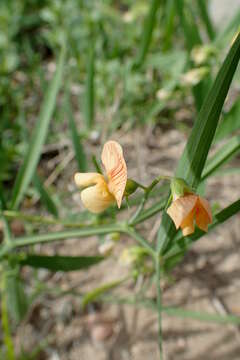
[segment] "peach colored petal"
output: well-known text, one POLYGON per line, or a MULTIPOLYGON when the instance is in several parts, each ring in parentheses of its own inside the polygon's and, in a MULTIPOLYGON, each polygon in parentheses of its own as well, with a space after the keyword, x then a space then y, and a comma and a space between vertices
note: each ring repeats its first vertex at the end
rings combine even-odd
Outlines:
POLYGON ((209 225, 212 221, 212 216, 211 209, 209 205, 208 201, 200 197, 199 198, 197 203, 196 212, 196 223, 198 227, 202 230, 206 232, 208 229, 208 223, 209 225))
POLYGON ((101 159, 106 171, 108 179, 108 186, 109 190, 114 196, 117 202, 118 207, 120 208, 122 199, 126 185, 127 179, 127 169, 125 161, 123 155, 122 147, 115 141, 108 141, 103 148, 101 159))
POLYGON ((195 226, 194 225, 195 208, 193 208, 191 212, 188 215, 182 222, 180 226, 182 230, 183 236, 186 236, 191 234, 194 233, 195 226))
POLYGON ((76 173, 74 176, 74 180, 77 186, 80 187, 85 187, 90 186, 96 184, 100 181, 105 181, 103 175, 102 175, 98 173, 76 173))
POLYGON ((208 217, 209 221, 209 223, 212 223, 213 219, 212 218, 212 213, 211 208, 208 201, 205 199, 199 196, 199 198, 198 199, 200 204, 205 211, 208 217))
POLYGON ((178 229, 184 220, 184 219, 188 217, 188 216, 194 208, 196 204, 198 197, 195 195, 186 195, 188 196, 183 196, 178 198, 177 200, 173 201, 171 205, 167 210, 168 215, 171 217, 177 229, 178 229))
POLYGON ((84 205, 90 212, 95 213, 100 213, 107 209, 109 206, 115 202, 115 199, 113 195, 108 191, 108 187, 106 182, 104 181, 106 180, 101 180, 96 184, 98 185, 91 186, 85 189, 81 192, 81 198, 82 202, 84 205))

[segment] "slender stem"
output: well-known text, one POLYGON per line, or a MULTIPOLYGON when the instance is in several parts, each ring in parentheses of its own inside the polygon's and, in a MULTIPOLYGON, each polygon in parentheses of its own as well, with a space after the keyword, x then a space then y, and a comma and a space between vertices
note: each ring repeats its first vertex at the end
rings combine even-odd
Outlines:
POLYGON ((2 323, 2 327, 4 338, 4 342, 7 349, 7 359, 10 360, 15 360, 14 347, 11 335, 9 324, 8 311, 7 306, 6 287, 6 275, 4 274, 2 278, 1 285, 2 294, 1 299, 1 307, 2 323))
POLYGON ((115 232, 128 233, 127 228, 122 224, 115 224, 117 225, 98 226, 94 226, 72 230, 63 231, 43 234, 39 234, 30 236, 18 237, 16 241, 12 242, 10 246, 3 248, 3 249, 0 255, 3 256, 3 254, 8 253, 12 249, 41 243, 45 243, 62 240, 73 238, 88 237, 101 234, 105 234, 115 232))
POLYGON ((10 226, 6 218, 4 217, 6 216, 2 216, 3 225, 4 239, 5 244, 7 245, 11 244, 12 239, 11 230, 10 226))
POLYGON ((150 207, 143 211, 134 219, 132 221, 130 225, 134 226, 148 219, 153 216, 159 212, 164 209, 166 202, 166 198, 154 204, 150 207))
MULTIPOLYGON (((138 208, 129 221, 129 225, 131 225, 136 224, 136 220, 141 214, 144 208, 144 206, 149 197, 150 194, 154 187, 162 180, 172 181, 170 176, 166 176, 162 175, 164 176, 159 176, 153 180, 151 184, 147 187, 141 186, 145 192, 143 198, 142 198, 138 208)), ((139 186, 141 185, 139 184, 138 184, 139 186)))
POLYGON ((92 155, 92 161, 95 168, 98 173, 103 174, 102 171, 102 170, 99 164, 95 155, 92 155))
POLYGON ((3 194, 3 190, 1 184, 0 186, 0 218, 2 218, 3 223, 4 241, 5 244, 8 245, 11 243, 12 236, 11 233, 11 229, 9 224, 8 221, 5 216, 1 213, 3 209, 5 209, 7 205, 6 204, 3 194))
MULTIPOLYGON (((47 224, 50 225, 60 224, 66 227, 73 228, 78 228, 86 226, 86 224, 82 223, 73 222, 69 222, 59 219, 51 218, 53 217, 40 216, 25 214, 20 212, 8 210, 6 210, 2 212, 3 216, 10 219, 15 219, 15 218, 24 220, 33 223, 47 224)), ((90 225, 92 224, 87 224, 90 225)))
POLYGON ((147 192, 145 192, 144 196, 143 196, 139 205, 136 211, 130 219, 129 221, 129 225, 132 225, 139 216, 141 213, 147 200, 148 196, 147 197, 147 192))
POLYGON ((154 257, 155 257, 155 252, 152 246, 133 228, 132 227, 128 227, 127 232, 127 234, 134 238, 134 239, 148 251, 148 253, 154 257))
POLYGON ((160 259, 158 254, 157 253, 155 257, 156 273, 156 279, 157 297, 157 301, 158 321, 158 342, 159 348, 160 360, 163 360, 163 356, 162 339, 162 297, 160 279, 161 281, 160 266, 160 259))

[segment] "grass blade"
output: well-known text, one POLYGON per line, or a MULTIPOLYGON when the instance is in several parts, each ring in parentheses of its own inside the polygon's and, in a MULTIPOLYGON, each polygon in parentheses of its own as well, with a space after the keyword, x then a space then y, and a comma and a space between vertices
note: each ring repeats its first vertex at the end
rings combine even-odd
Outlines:
POLYGON ((199 9, 202 20, 206 28, 209 39, 212 40, 215 38, 215 31, 211 20, 209 16, 206 0, 197 0, 197 4, 199 9))
POLYGON ((215 138, 215 142, 222 140, 224 138, 240 128, 240 102, 238 99, 227 114, 225 114, 222 120, 219 124, 216 131, 215 138))
POLYGON ((173 36, 174 32, 174 27, 175 23, 174 23, 176 12, 176 8, 174 2, 174 0, 167 0, 166 6, 165 9, 165 16, 166 18, 164 26, 164 43, 163 47, 164 51, 166 51, 170 49, 172 45, 173 36))
MULTIPOLYGON (((176 307, 164 306, 162 308, 162 312, 170 316, 187 319, 193 319, 205 322, 215 323, 222 324, 227 324, 240 325, 240 317, 235 315, 224 315, 224 316, 216 314, 210 314, 205 312, 195 311, 180 308, 176 307)), ((131 305, 137 307, 143 307, 151 309, 157 312, 157 304, 153 300, 146 298, 136 300, 136 297, 114 297, 110 295, 106 295, 100 299, 105 303, 118 304, 122 304, 131 305)))
POLYGON ((69 96, 67 96, 66 103, 66 108, 69 126, 72 142, 78 167, 79 172, 86 172, 87 170, 87 161, 83 146, 81 142, 81 139, 78 133, 78 132, 73 115, 69 96))
POLYGON ((42 181, 38 175, 36 173, 33 178, 33 183, 37 190, 40 197, 40 199, 47 209, 53 216, 57 218, 58 216, 58 210, 56 206, 54 201, 49 193, 45 187, 42 181))
POLYGON ((16 209, 19 205, 29 184, 31 181, 37 166, 39 159, 41 155, 41 150, 46 138, 51 118, 55 107, 57 95, 60 88, 64 65, 65 56, 66 50, 64 45, 61 52, 59 61, 56 72, 46 94, 40 113, 39 118, 35 126, 28 149, 25 156, 23 164, 19 172, 14 186, 11 205, 11 209, 16 209))
POLYGON ((202 43, 202 41, 199 33, 198 28, 188 6, 185 1, 186 0, 175 0, 175 4, 179 18, 180 22, 184 35, 187 51, 191 51, 194 46, 202 43))
POLYGON ((136 69, 140 67, 141 67, 144 62, 146 56, 151 42, 153 32, 156 21, 156 19, 157 11, 160 5, 160 0, 151 0, 151 2, 149 6, 149 12, 146 18, 143 28, 142 39, 140 47, 134 66, 136 69))
POLYGON ((235 136, 237 137, 232 138, 229 142, 223 145, 207 162, 205 167, 203 171, 201 181, 205 180, 206 178, 210 176, 214 173, 222 166, 228 162, 240 149, 240 136, 235 136))
POLYGON ((95 66, 95 46, 93 38, 92 37, 89 46, 87 64, 87 72, 85 88, 85 119, 86 129, 89 130, 93 127, 94 123, 95 107, 95 92, 94 88, 95 66))
POLYGON ((110 290, 118 286, 127 280, 129 278, 124 278, 122 279, 113 281, 109 283, 103 285, 89 292, 83 297, 82 302, 82 307, 85 308, 88 303, 92 302, 105 293, 110 290))
POLYGON ((236 32, 239 31, 240 17, 240 8, 236 13, 234 17, 230 19, 229 23, 227 25, 223 30, 224 31, 219 32, 215 40, 215 44, 220 47, 225 46, 226 43, 230 41, 236 32))

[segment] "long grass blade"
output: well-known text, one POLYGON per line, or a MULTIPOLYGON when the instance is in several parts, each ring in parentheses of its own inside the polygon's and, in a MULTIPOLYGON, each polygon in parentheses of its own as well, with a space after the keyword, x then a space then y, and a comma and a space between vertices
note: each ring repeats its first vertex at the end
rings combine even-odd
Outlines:
POLYGON ((232 107, 228 113, 224 115, 222 120, 219 124, 216 131, 215 138, 215 142, 219 141, 227 137, 232 133, 240 128, 240 101, 238 100, 237 100, 232 107))
POLYGON ((72 109, 71 106, 69 95, 66 96, 66 101, 65 103, 68 120, 71 138, 75 154, 76 162, 77 160, 78 170, 81 172, 86 172, 87 170, 87 160, 83 145, 82 145, 80 136, 79 136, 77 128, 75 122, 72 109))
POLYGON ((137 68, 141 67, 144 62, 146 56, 149 49, 156 20, 157 11, 160 5, 161 0, 151 0, 151 2, 149 5, 149 12, 147 16, 144 24, 142 36, 141 43, 137 57, 135 63, 135 68, 137 68))
POLYGON ((41 202, 45 205, 46 209, 55 217, 57 218, 58 216, 58 211, 57 207, 48 190, 46 189, 44 184, 40 177, 36 174, 35 174, 33 178, 33 183, 40 197, 41 202))
POLYGON ((208 9, 207 5, 206 0, 197 0, 197 4, 199 9, 202 20, 206 28, 207 33, 210 40, 214 40, 215 36, 215 32, 213 24, 209 15, 208 9))
POLYGON ((52 81, 45 96, 41 109, 39 117, 32 134, 30 143, 24 159, 23 164, 19 172, 14 186, 11 205, 11 209, 16 209, 19 205, 22 199, 27 188, 31 181, 37 166, 39 160, 41 155, 41 150, 44 143, 46 139, 50 122, 52 117, 56 102, 57 95, 60 88, 64 65, 66 49, 64 44, 62 48, 59 61, 56 72, 52 81))
POLYGON ((236 136, 229 141, 220 148, 207 162, 205 167, 204 168, 202 175, 201 181, 205 180, 208 177, 214 174, 221 167, 225 164, 235 155, 239 152, 240 148, 240 136, 236 136))
POLYGON ((89 130, 93 127, 94 123, 95 109, 95 91, 94 87, 95 81, 94 82, 95 74, 95 44, 93 38, 94 37, 91 37, 89 45, 88 53, 87 66, 86 82, 85 87, 85 121, 86 129, 89 130))

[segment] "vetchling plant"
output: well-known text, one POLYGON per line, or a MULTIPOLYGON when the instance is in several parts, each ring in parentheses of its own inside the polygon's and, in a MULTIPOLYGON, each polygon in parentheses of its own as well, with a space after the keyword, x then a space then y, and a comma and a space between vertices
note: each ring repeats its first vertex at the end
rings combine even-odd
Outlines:
MULTIPOLYGON (((30 184, 36 176, 35 172, 48 131, 50 122, 56 103, 56 99, 61 83, 66 56, 66 49, 63 45, 55 75, 47 92, 39 118, 33 131, 29 147, 14 185, 10 201, 6 200, 3 186, 0 190, 1 217, 4 227, 4 239, 0 246, 1 272, 1 302, 2 324, 5 346, 4 353, 7 360, 15 358, 9 323, 9 308, 17 323, 23 316, 28 306, 20 278, 20 269, 24 266, 47 269, 51 271, 68 271, 85 269, 104 260, 104 256, 67 256, 38 254, 34 250, 35 245, 76 238, 84 238, 95 235, 114 234, 126 234, 139 245, 129 250, 134 272, 129 272, 129 276, 103 285, 81 297, 83 307, 97 299, 104 302, 119 302, 150 307, 158 313, 158 337, 160 358, 163 359, 162 338, 162 312, 177 316, 190 316, 185 310, 165 307, 162 301, 162 290, 161 285, 162 277, 179 263, 190 247, 192 243, 196 241, 240 211, 240 199, 213 215, 208 201, 198 194, 199 187, 207 178, 220 169, 239 148, 239 139, 232 138, 229 144, 208 158, 208 154, 214 138, 225 99, 240 58, 240 36, 238 33, 211 87, 204 100, 175 172, 171 177, 161 174, 148 186, 140 184, 136 179, 127 179, 127 168, 120 143, 113 141, 105 142, 101 158, 107 175, 103 175, 96 159, 97 173, 78 172, 75 176, 75 183, 81 188, 81 198, 84 205, 91 213, 104 213, 92 221, 80 224, 55 217, 32 216, 18 211, 19 207, 30 184), (156 299, 150 299, 143 296, 122 298, 113 297, 106 293, 127 281, 134 281, 141 274, 156 281, 156 299), (49 225, 61 223, 63 230, 39 232, 16 237, 12 233, 10 222, 14 218, 19 218, 23 221, 49 225), (129 219, 118 221, 111 214, 117 214, 115 203, 119 209, 125 197, 131 207, 131 195, 139 191, 138 205, 135 212, 129 219), (151 242, 139 229, 139 225, 156 214, 161 217, 161 223, 155 240, 151 242), (151 206, 145 208, 152 193, 161 180, 167 183, 167 190, 162 200, 154 202, 151 206), (104 216, 105 209, 110 216, 104 216)), ((232 315, 222 316, 190 312, 193 318, 224 323, 240 324, 240 318, 232 315)), ((73 134, 75 132, 74 123, 70 123, 73 134)), ((75 149, 79 149, 75 137, 75 149)), ((46 191, 39 183, 42 191, 46 191)), ((49 204, 50 200, 45 192, 49 204)), ((141 54, 139 62, 143 58, 141 54)))

